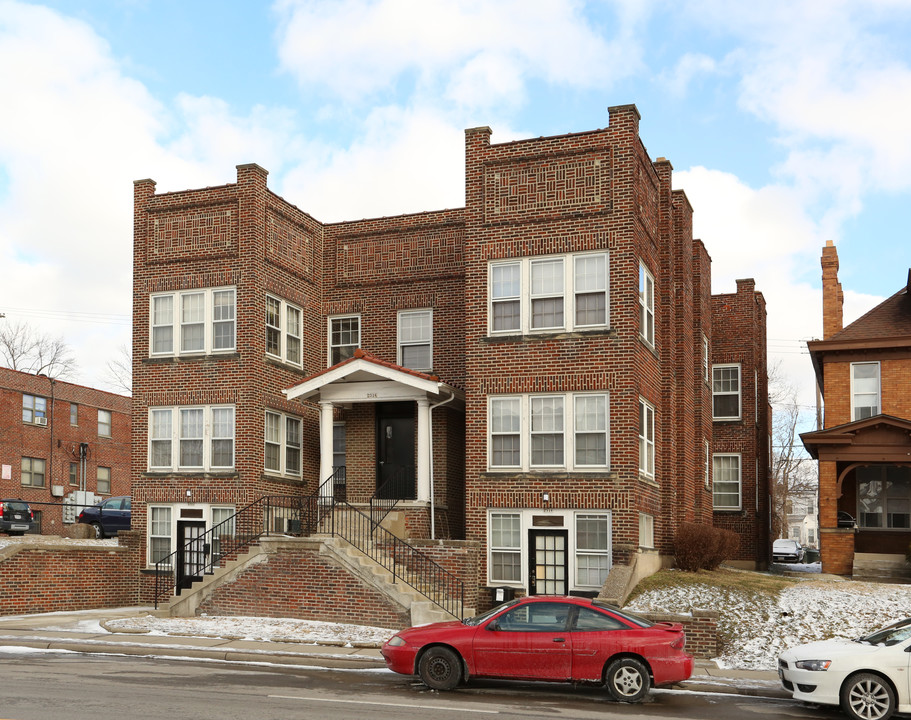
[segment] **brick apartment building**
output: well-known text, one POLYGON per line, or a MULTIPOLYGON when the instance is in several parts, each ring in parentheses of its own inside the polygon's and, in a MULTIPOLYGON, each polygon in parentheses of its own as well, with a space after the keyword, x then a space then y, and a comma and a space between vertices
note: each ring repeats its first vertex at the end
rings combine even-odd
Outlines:
POLYGON ((64 508, 64 504, 80 500, 73 494, 85 491, 97 496, 130 495, 131 415, 131 398, 63 381, 0 367, 0 498, 20 498, 30 503, 41 533, 59 535, 78 512, 78 507, 64 508))
POLYGON ((503 587, 530 593, 598 593, 612 567, 636 559, 649 573, 671 556, 674 533, 682 522, 717 523, 741 534, 740 564, 759 567, 767 563, 769 421, 766 382, 765 303, 751 281, 738 281, 736 293, 712 298, 709 254, 692 235, 692 210, 683 191, 672 190, 670 162, 650 159, 639 137, 635 106, 611 107, 609 128, 570 135, 492 145, 489 127, 466 131, 465 208, 324 225, 268 190, 264 168, 238 165, 236 184, 156 195, 152 179, 135 182, 134 263, 133 527, 142 534, 146 577, 161 558, 262 495, 345 494, 348 502, 364 508, 376 496, 398 499, 397 535, 413 540, 479 546, 479 607, 490 603, 489 589, 503 587))
POLYGON ((808 343, 819 388, 825 402, 823 429, 800 435, 805 447, 819 463, 819 537, 823 571, 840 575, 892 577, 909 575, 905 558, 911 544, 911 334, 911 270, 904 287, 851 324, 843 328, 843 292, 838 277, 839 262, 836 248, 830 240, 822 250, 823 308, 823 339, 808 343))

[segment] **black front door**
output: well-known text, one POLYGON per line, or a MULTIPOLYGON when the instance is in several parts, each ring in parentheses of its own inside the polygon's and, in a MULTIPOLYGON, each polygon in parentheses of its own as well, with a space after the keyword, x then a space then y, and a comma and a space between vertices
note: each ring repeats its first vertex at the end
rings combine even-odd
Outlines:
POLYGON ((376 407, 377 443, 377 471, 376 476, 378 497, 386 499, 416 499, 415 448, 415 404, 410 402, 402 403, 380 403, 376 407))
POLYGON ((530 530, 529 535, 529 595, 567 595, 568 562, 567 551, 567 539, 568 535, 566 530, 530 530))
POLYGON ((177 532, 178 559, 177 564, 177 595, 181 589, 190 587, 192 583, 202 579, 206 561, 207 549, 203 543, 202 537, 205 532, 205 523, 200 521, 179 521, 177 532))

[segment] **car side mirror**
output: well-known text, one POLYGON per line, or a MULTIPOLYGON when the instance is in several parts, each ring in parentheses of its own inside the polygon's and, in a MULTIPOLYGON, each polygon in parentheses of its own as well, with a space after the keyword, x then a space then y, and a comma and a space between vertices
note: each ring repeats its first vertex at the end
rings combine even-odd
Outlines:
POLYGON ((486 629, 486 630, 491 631, 496 631, 500 629, 498 622, 495 620, 487 624, 486 629))

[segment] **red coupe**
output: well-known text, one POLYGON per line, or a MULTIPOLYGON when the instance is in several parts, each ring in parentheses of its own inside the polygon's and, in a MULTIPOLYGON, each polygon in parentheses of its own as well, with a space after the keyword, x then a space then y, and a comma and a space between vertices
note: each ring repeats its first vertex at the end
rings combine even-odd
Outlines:
POLYGON ((498 606, 484 614, 473 618, 414 627, 399 632, 385 643, 382 652, 388 667, 397 673, 419 676, 428 687, 438 690, 450 690, 473 677, 527 680, 604 683, 614 699, 625 702, 639 702, 652 686, 668 685, 688 679, 692 673, 693 657, 684 651, 685 635, 680 623, 653 623, 596 600, 574 597, 531 596, 498 606))

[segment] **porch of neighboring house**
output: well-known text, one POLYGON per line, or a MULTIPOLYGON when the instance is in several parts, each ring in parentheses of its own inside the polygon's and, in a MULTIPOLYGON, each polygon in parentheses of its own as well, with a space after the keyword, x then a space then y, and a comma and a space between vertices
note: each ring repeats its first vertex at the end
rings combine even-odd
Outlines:
POLYGON ((879 415, 824 430, 802 434, 801 438, 812 456, 819 461, 819 500, 820 546, 823 572, 863 578, 898 579, 911 578, 911 566, 907 559, 911 543, 911 421, 885 415, 879 415))

